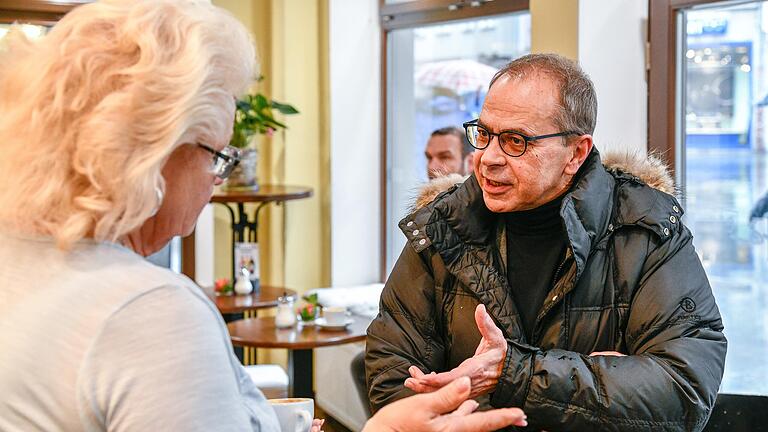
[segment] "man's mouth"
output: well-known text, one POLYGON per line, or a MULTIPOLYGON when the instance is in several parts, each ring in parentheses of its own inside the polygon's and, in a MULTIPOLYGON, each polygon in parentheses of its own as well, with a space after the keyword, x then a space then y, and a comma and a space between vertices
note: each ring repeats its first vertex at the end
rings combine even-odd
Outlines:
POLYGON ((496 181, 488 178, 485 178, 486 185, 494 188, 507 187, 512 186, 512 184, 507 182, 500 181, 496 181))

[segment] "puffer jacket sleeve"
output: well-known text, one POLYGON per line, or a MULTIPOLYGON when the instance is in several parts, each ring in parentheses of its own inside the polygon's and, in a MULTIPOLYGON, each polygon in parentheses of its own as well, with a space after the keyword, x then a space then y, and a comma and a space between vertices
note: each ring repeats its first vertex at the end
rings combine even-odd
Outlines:
POLYGON ((368 329, 366 349, 366 374, 371 406, 374 412, 386 405, 399 399, 412 395, 412 391, 404 387, 404 380, 409 377, 408 369, 412 364, 425 371, 436 370, 443 362, 443 344, 435 331, 434 298, 434 281, 430 269, 425 263, 421 255, 417 254, 410 245, 406 245, 386 283, 381 297, 379 314, 368 329))
POLYGON ((701 431, 705 425, 715 400, 723 372, 727 343, 722 331, 722 322, 704 271, 694 250, 690 233, 681 223, 667 240, 648 233, 648 252, 639 283, 632 300, 626 328, 625 341, 629 355, 625 357, 590 356, 563 350, 545 351, 527 348, 510 340, 502 376, 492 397, 493 406, 518 406, 524 408, 531 426, 552 431, 566 430, 701 431))

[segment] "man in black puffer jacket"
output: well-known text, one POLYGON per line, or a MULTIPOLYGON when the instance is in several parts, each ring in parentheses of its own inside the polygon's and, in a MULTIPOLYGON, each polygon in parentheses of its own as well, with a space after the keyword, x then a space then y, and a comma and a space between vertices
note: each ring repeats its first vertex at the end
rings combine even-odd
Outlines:
POLYGON ((366 368, 370 398, 374 410, 416 392, 431 392, 460 376, 470 376, 474 397, 485 398, 495 407, 517 406, 525 410, 530 428, 551 431, 632 430, 699 431, 706 425, 722 377, 727 345, 719 312, 703 269, 694 250, 690 231, 681 223, 682 209, 674 197, 645 183, 632 166, 607 170, 592 142, 596 113, 596 99, 591 81, 575 63, 555 55, 531 55, 511 62, 494 77, 479 119, 465 124, 469 141, 476 147, 473 176, 438 195, 399 223, 408 241, 387 282, 377 317, 368 330, 366 368))

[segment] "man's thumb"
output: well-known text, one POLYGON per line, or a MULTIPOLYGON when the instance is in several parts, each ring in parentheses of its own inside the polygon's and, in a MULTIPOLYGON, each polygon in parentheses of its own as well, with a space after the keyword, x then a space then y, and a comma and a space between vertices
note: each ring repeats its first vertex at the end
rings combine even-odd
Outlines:
POLYGON ((484 305, 481 304, 476 307, 475 316, 476 324, 481 335, 483 337, 490 342, 493 342, 500 339, 503 339, 503 335, 487 312, 484 305))
POLYGON ((434 414, 443 414, 451 412, 454 410, 470 396, 471 384, 469 377, 464 376, 457 379, 433 393, 422 395, 426 398, 429 398, 431 410, 434 414))

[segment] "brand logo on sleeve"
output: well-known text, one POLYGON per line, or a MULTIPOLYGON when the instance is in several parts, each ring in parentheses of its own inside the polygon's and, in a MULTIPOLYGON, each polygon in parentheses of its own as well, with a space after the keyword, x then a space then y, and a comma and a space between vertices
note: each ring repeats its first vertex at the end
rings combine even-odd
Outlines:
POLYGON ((696 304, 693 299, 689 297, 685 297, 681 300, 680 304, 681 308, 687 313, 691 313, 696 310, 696 304))

